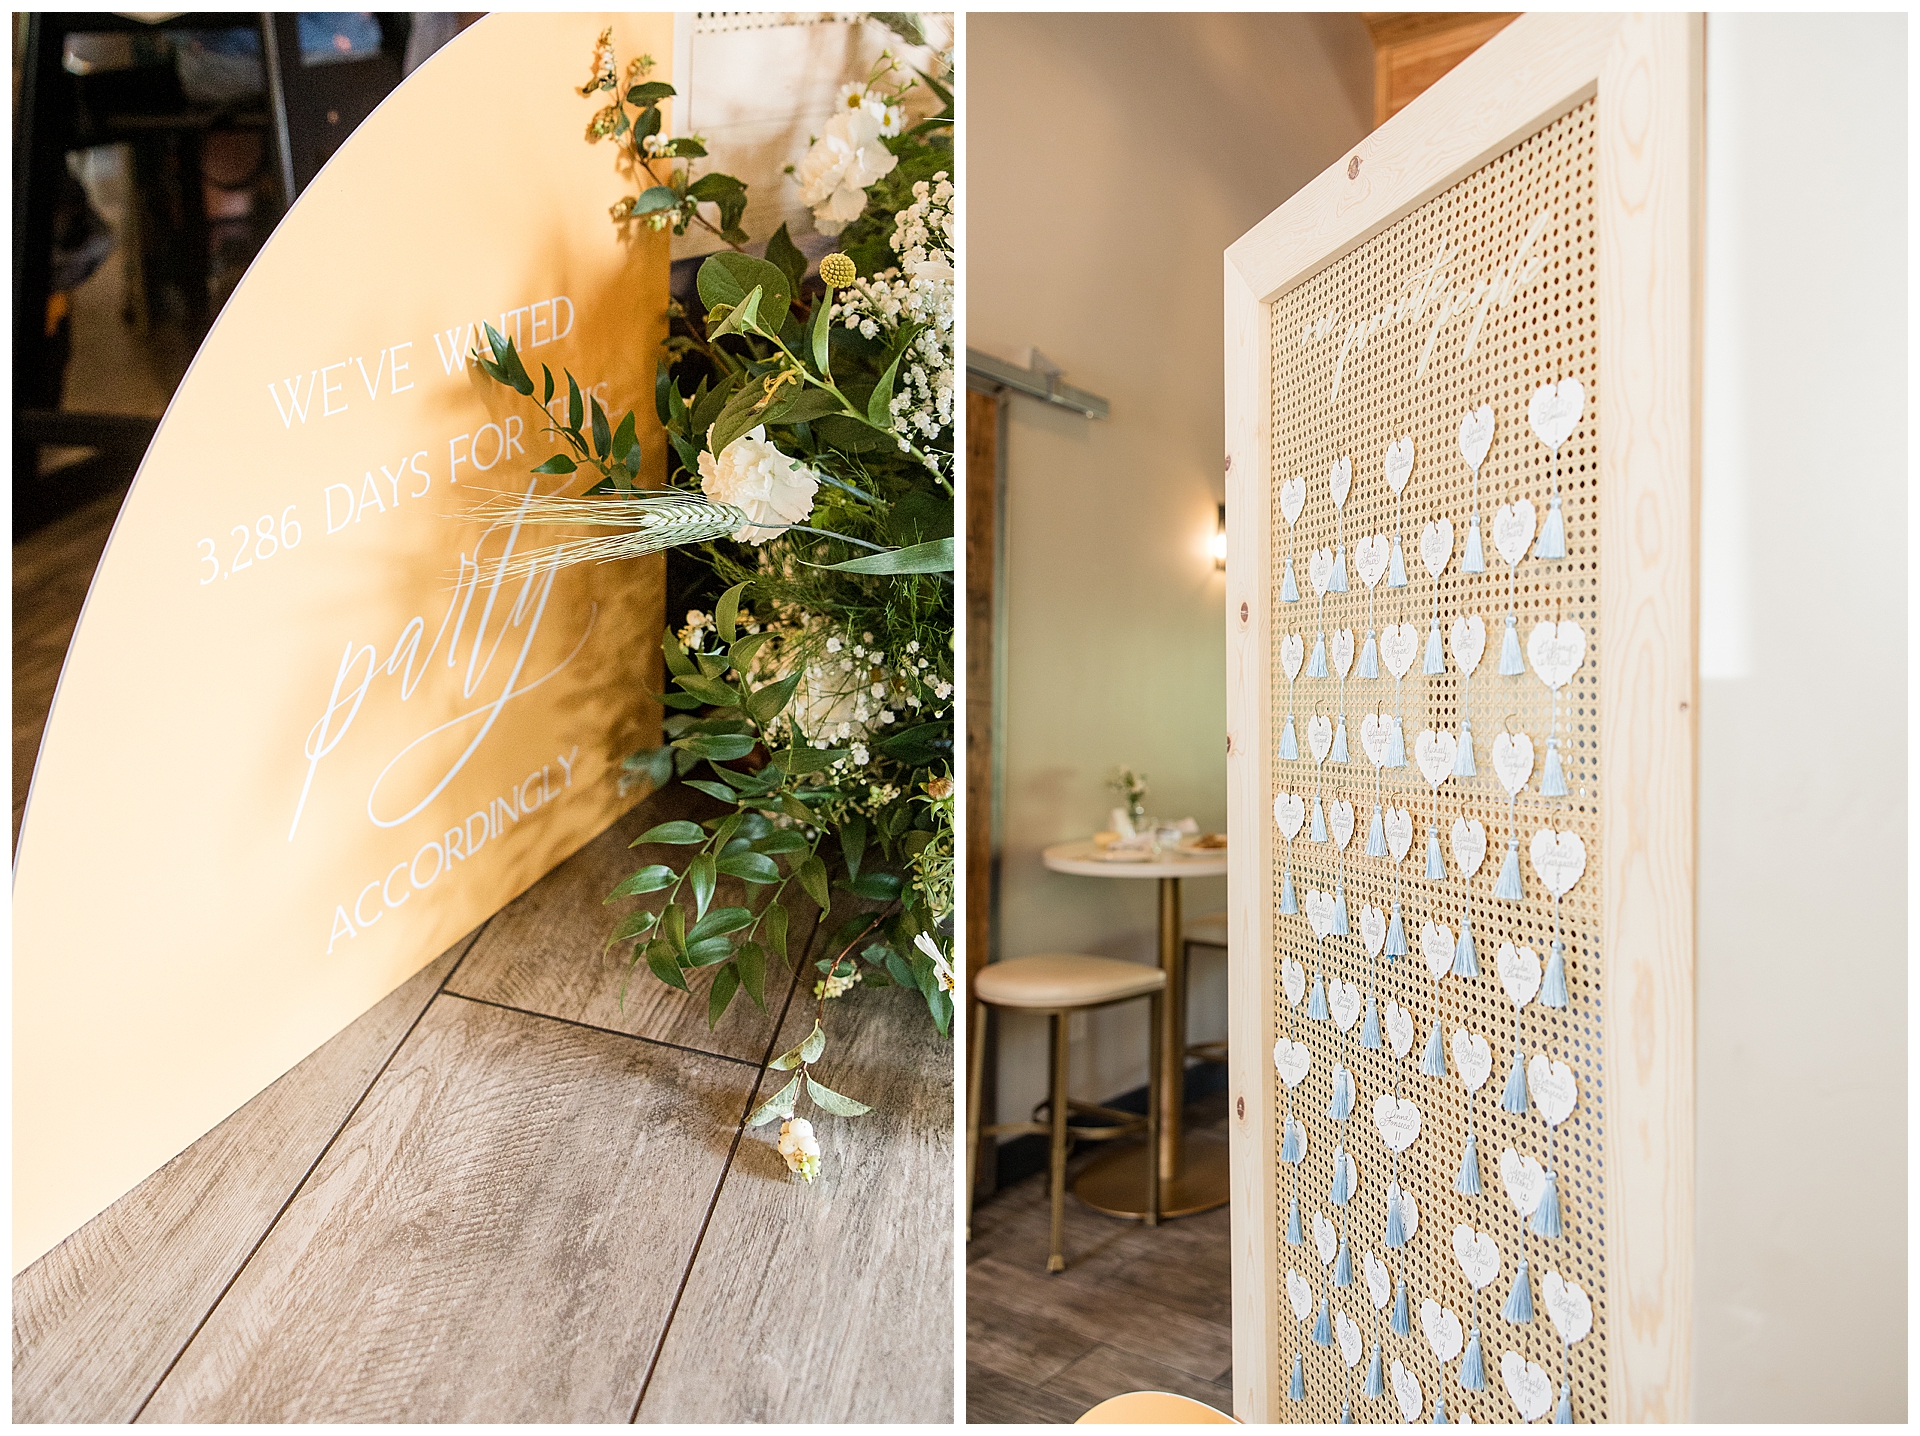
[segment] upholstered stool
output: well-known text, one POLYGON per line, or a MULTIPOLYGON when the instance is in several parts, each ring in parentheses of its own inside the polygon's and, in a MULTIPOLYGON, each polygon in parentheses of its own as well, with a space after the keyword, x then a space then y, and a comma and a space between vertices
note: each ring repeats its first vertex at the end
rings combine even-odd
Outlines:
MULTIPOLYGON (((970 1224, 975 1156, 980 1137, 1003 1134, 1037 1134, 1050 1136, 1050 1272, 1064 1271, 1063 1238, 1066 1159, 1069 1135, 1095 1139, 1146 1131, 1149 1152, 1157 1151, 1161 1008, 1166 979, 1159 967, 1087 955, 1043 954, 988 964, 975 977, 972 996, 977 1002, 1004 1008, 1046 1012, 1050 1017, 1050 1077, 1046 1121, 1023 1122, 981 1125, 979 1108, 985 1051, 983 1021, 974 1022, 970 1058, 967 1192, 970 1224), (1146 1117, 1068 1099, 1069 1048, 1068 1025, 1070 1014, 1144 997, 1150 1000, 1149 1088, 1146 1117), (1071 1110, 1105 1119, 1105 1126, 1069 1126, 1071 1110)), ((1159 1211, 1159 1183, 1149 1179, 1145 1222, 1157 1226, 1159 1211)))
MULTIPOLYGON (((1228 915, 1224 910, 1190 919, 1184 926, 1183 941, 1188 950, 1182 966, 1183 976, 1191 971, 1191 948, 1198 946, 1215 947, 1225 952, 1228 948, 1228 915)), ((1185 1055, 1210 1061, 1225 1062, 1228 1058, 1228 1045, 1226 1040, 1189 1044, 1185 1055)))

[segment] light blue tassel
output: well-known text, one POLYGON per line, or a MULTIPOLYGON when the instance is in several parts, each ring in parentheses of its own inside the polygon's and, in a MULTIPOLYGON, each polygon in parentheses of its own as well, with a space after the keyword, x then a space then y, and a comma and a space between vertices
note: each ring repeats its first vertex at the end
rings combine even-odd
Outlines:
POLYGON ((1368 1400, 1375 1399, 1384 1394, 1384 1382, 1382 1366, 1382 1352, 1379 1344, 1376 1340, 1372 1346, 1370 1361, 1363 1389, 1363 1394, 1368 1400))
POLYGON ((1342 593, 1349 591, 1344 545, 1340 545, 1336 549, 1334 564, 1328 585, 1328 591, 1342 593))
POLYGON ((1518 838, 1513 836, 1509 841, 1504 862, 1492 894, 1497 899, 1509 901, 1520 901, 1524 899, 1520 868, 1518 838))
POLYGON ((1526 671, 1517 634, 1516 616, 1511 613, 1506 618, 1501 657, 1498 670, 1502 676, 1520 675, 1526 671))
POLYGON ((1566 796, 1568 791, 1556 736, 1549 736, 1540 789, 1541 795, 1553 797, 1566 796))
POLYGON ((1430 823, 1426 853, 1426 879, 1436 881, 1445 880, 1446 874, 1436 827, 1430 823))
POLYGON ((1432 619, 1424 657, 1423 673, 1427 675, 1435 675, 1443 673, 1445 669, 1443 644, 1437 616, 1432 619))
POLYGON ((1283 915, 1297 914, 1299 910, 1292 882, 1289 863, 1283 873, 1283 883, 1278 911, 1283 915))
POLYGON ((1296 1351, 1293 1361, 1288 1393, 1290 1401, 1299 1402, 1305 1400, 1305 1389, 1302 1353, 1296 1351))
POLYGON ((1370 628, 1367 633, 1361 654, 1358 660, 1357 676, 1366 679, 1379 678, 1380 672, 1375 632, 1370 628))
POLYGON ((1286 1235, 1287 1244, 1298 1246, 1303 1243, 1303 1233, 1298 1200, 1296 1196, 1291 1202, 1290 1213, 1286 1235))
POLYGON ((1384 834, 1382 806, 1376 804, 1372 813, 1364 855, 1376 857, 1387 855, 1388 851, 1384 834))
POLYGON ((1562 1383, 1560 1387, 1559 1396, 1553 1419, 1553 1424, 1573 1424, 1570 1384, 1562 1383))
POLYGON ((1326 843, 1329 838, 1320 796, 1316 793, 1310 822, 1309 837, 1311 842, 1326 843))
POLYGON ((1329 755, 1329 761, 1342 764, 1348 763, 1350 758, 1346 727, 1343 713, 1338 717, 1336 729, 1329 755))
MULTIPOLYGON (((1332 1091, 1326 1115, 1333 1121, 1344 1121, 1352 1113, 1355 1097, 1355 1090, 1351 1075, 1343 1065, 1336 1064, 1333 1075, 1332 1091)), ((1344 1173, 1336 1170, 1336 1186, 1344 1177, 1344 1173)), ((1336 1159, 1336 1169, 1341 1164, 1336 1159)))
POLYGON ((1387 1213, 1384 1238, 1385 1246, 1391 1250, 1397 1250, 1404 1246, 1406 1241, 1404 1222, 1400 1206, 1400 1190, 1396 1183, 1390 1183, 1387 1190, 1387 1213))
POLYGON ((1279 758, 1289 760, 1294 760, 1300 757, 1293 716, 1290 711, 1286 716, 1285 723, 1278 747, 1279 758))
POLYGON ((1281 1159, 1284 1163, 1293 1164, 1300 1161, 1304 1152, 1304 1130, 1290 1114, 1285 1120, 1283 1130, 1283 1141, 1281 1149, 1281 1159))
POLYGON ((1521 1050, 1516 1047, 1509 1077, 1505 1085, 1501 1103, 1502 1109, 1511 1114, 1524 1115, 1528 1109, 1528 1091, 1525 1068, 1525 1059, 1521 1050))
POLYGON ((1455 1189, 1465 1195, 1477 1196, 1481 1194, 1482 1188, 1477 1152, 1477 1142, 1474 1133, 1468 1133, 1461 1164, 1456 1176, 1455 1189))
POLYGON ((1309 657, 1305 675, 1311 678, 1323 678, 1328 676, 1324 630, 1316 633, 1316 643, 1309 657))
POLYGON ((1461 777, 1472 777, 1478 775, 1475 763, 1470 720, 1463 715, 1459 732, 1457 753, 1452 776, 1461 777))
POLYGON ((1446 1073, 1444 1050, 1440 1025, 1436 1016, 1432 1023, 1422 1056, 1421 1069, 1425 1075, 1440 1077, 1445 1077, 1446 1073))
POLYGON ((1386 583, 1389 588, 1404 588, 1409 584, 1403 557, 1400 537, 1396 534, 1392 545, 1389 569, 1386 583))
POLYGON ((1566 557, 1565 539, 1560 496, 1557 490, 1550 498, 1547 513, 1533 551, 1537 558, 1558 560, 1566 557))
POLYGON ((1443 1397, 1436 1393, 1431 1424, 1449 1424, 1446 1414, 1443 1397))
POLYGON ((1332 915, 1332 925, 1329 930, 1331 935, 1349 935, 1350 928, 1346 901, 1344 895, 1343 879, 1337 879, 1334 905, 1332 915))
POLYGON ((1389 1330, 1400 1336, 1411 1335, 1409 1304, 1404 1279, 1400 1279, 1396 1285, 1396 1295, 1389 1323, 1389 1330))
POLYGON ((1478 1392, 1486 1390, 1486 1381, 1480 1334, 1477 1326, 1472 1329, 1461 1365, 1459 1383, 1463 1389, 1478 1392))
POLYGON ((1537 1000, 1541 1006, 1563 1010, 1568 1004, 1568 992, 1564 956, 1564 945, 1559 939, 1555 939, 1537 1000))
POLYGON ((1480 975, 1476 950, 1470 927, 1470 915, 1463 906, 1461 927, 1456 946, 1452 971, 1453 975, 1464 977, 1476 977, 1480 975))
POLYGON ((1502 1311, 1503 1318, 1511 1324, 1526 1324, 1532 1321, 1534 1314, 1526 1257, 1522 1256, 1518 1264, 1514 1282, 1502 1311))
POLYGON ((1323 1294, 1312 1332, 1312 1339, 1315 1344, 1329 1348, 1333 1343, 1332 1332, 1327 1297, 1323 1294))
POLYGON ((1397 897, 1393 903, 1384 948, 1385 954, 1390 961, 1408 953, 1409 949, 1402 921, 1400 905, 1397 897))
POLYGON ((1393 722, 1390 734, 1388 756, 1385 766, 1390 769, 1404 769, 1407 765, 1402 724, 1397 719, 1393 722))
POLYGON ((1286 560, 1285 569, 1281 589, 1281 602, 1294 602, 1300 598, 1290 554, 1286 560))
POLYGON ((1539 1235, 1551 1238, 1558 1238, 1562 1231, 1560 1204, 1555 1175, 1550 1169, 1546 1174, 1541 1200, 1532 1217, 1530 1229, 1539 1235))
POLYGON ((1350 1411, 1350 1404, 1349 1400, 1343 1398, 1339 1424, 1353 1424, 1350 1411))
POLYGON ((1332 1283, 1336 1288, 1345 1288, 1351 1286, 1353 1279, 1352 1265, 1347 1240, 1342 1238, 1333 1268, 1332 1283))
POLYGON ((1361 1028, 1360 1045, 1366 1050, 1381 1050, 1383 1046, 1381 1031, 1373 994, 1369 992, 1361 1028))
POLYGON ((1320 973, 1316 972, 1313 987, 1309 995, 1307 1016, 1313 1020, 1326 1020, 1330 1016, 1326 1000, 1324 987, 1320 973))
POLYGON ((1471 517, 1462 566, 1463 572, 1475 574, 1484 572, 1485 566, 1479 520, 1477 510, 1471 517))

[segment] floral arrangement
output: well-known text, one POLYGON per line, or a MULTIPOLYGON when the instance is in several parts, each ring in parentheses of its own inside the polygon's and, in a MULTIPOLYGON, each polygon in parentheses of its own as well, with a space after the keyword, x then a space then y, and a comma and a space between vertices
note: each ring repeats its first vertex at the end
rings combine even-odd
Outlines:
MULTIPOLYGON (((811 1182, 821 1163, 818 1138, 798 1104, 850 1118, 870 1109, 814 1079, 836 1002, 865 987, 915 989, 942 1035, 952 1027, 954 912, 953 270, 952 90, 885 55, 866 80, 842 87, 840 108, 791 173, 820 230, 841 242, 813 273, 783 224, 757 257, 745 251, 746 186, 725 173, 694 174, 708 150, 699 135, 667 137, 660 104, 674 94, 643 55, 621 75, 608 31, 599 37, 583 97, 610 96, 587 125, 588 141, 613 140, 641 188, 611 208, 615 223, 706 230, 726 244, 700 266, 698 315, 676 306, 654 396, 671 451, 665 488, 641 488, 634 414, 615 421, 566 374, 566 422, 550 426, 566 447, 532 472, 570 477, 568 492, 533 501, 525 520, 585 530, 526 561, 613 561, 678 546, 699 554, 711 572, 712 601, 662 636, 669 686, 663 745, 627 759, 626 783, 683 783, 727 805, 720 817, 660 823, 635 842, 686 849, 685 860, 641 866, 607 900, 642 900, 611 931, 633 970, 685 992, 704 982, 711 1026, 741 994, 764 1009, 773 961, 810 964, 817 1020, 808 1036, 771 1065, 794 1076, 750 1116, 752 1125, 782 1118, 780 1150, 791 1171, 811 1182), (748 897, 714 906, 721 877, 735 878, 748 897), (817 912, 811 943, 788 943, 796 919, 817 912), (857 909, 829 930, 838 892, 857 909)), ((544 365, 537 385, 511 343, 490 328, 481 366, 493 379, 549 406, 559 385, 544 365)), ((888 25, 917 43, 913 17, 885 16, 888 25)))

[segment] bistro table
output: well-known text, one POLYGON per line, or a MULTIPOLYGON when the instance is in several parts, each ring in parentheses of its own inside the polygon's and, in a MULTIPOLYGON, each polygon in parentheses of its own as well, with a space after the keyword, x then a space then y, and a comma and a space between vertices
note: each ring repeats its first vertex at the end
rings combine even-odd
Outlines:
MULTIPOLYGON (((1228 870, 1226 850, 1164 851, 1159 855, 1109 860, 1092 839, 1057 844, 1043 850, 1043 863, 1050 870, 1083 877, 1159 879, 1159 961, 1167 977, 1161 1048, 1159 1169, 1162 1217, 1189 1216, 1227 1203, 1230 1193, 1227 1147, 1217 1142, 1188 1143, 1182 1129, 1184 1066, 1186 1054, 1186 993, 1181 892, 1182 878, 1224 876, 1228 870)), ((1144 1147, 1130 1147, 1090 1162, 1075 1183, 1074 1194, 1091 1207, 1115 1216, 1145 1216, 1145 1167, 1151 1156, 1144 1147)))

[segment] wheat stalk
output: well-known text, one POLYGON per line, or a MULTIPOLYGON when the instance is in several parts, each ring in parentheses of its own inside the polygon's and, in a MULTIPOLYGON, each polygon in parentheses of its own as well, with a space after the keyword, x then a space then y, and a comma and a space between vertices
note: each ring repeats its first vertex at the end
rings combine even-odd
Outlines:
POLYGON ((752 523, 750 515, 735 506, 714 503, 673 489, 597 496, 503 496, 476 506, 471 517, 532 525, 591 526, 621 530, 612 534, 571 540, 509 556, 502 571, 507 578, 584 562, 608 562, 652 554, 679 545, 704 542, 726 536, 752 523))

